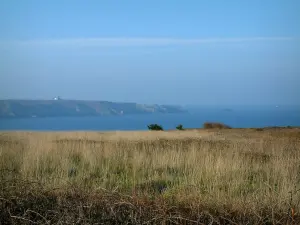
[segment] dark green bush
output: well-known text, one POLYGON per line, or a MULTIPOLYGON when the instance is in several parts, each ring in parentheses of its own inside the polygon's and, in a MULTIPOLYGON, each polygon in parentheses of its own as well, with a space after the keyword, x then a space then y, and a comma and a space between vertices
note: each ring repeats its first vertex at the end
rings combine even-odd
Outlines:
POLYGON ((163 127, 161 125, 155 124, 151 124, 149 125, 148 126, 149 131, 150 130, 161 131, 163 130, 163 127))
POLYGON ((184 125, 180 124, 175 128, 178 130, 184 130, 183 126, 184 125))

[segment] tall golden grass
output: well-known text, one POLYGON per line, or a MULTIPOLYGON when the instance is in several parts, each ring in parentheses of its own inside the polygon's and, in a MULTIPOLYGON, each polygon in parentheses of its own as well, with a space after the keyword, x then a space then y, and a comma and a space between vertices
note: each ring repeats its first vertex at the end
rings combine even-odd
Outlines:
POLYGON ((300 129, 271 129, 259 131, 252 129, 204 130, 197 130, 160 132, 78 132, 4 132, 0 134, 0 178, 1 183, 0 198, 0 224, 30 224, 34 222, 49 224, 77 223, 81 224, 106 223, 121 224, 125 223, 134 224, 261 224, 300 224, 300 129))

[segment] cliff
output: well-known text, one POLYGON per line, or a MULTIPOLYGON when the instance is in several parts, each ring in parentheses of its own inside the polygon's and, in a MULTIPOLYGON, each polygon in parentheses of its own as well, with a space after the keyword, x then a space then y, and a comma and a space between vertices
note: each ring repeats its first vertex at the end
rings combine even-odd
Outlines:
POLYGON ((187 111, 182 108, 178 106, 156 105, 148 105, 132 103, 120 103, 104 101, 92 101, 70 100, 0 100, 0 118, 43 117, 59 117, 78 116, 76 117, 85 116, 92 116, 115 115, 141 114, 160 113, 183 113, 187 111))

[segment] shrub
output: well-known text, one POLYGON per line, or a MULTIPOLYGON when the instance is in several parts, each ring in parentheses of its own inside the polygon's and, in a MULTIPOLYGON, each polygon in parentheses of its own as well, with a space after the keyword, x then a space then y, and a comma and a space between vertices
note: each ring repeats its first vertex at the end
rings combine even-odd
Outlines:
POLYGON ((183 126, 184 125, 180 124, 175 128, 178 130, 184 130, 183 126))
POLYGON ((231 127, 227 125, 221 123, 213 122, 207 122, 203 124, 203 127, 206 129, 215 129, 213 128, 222 129, 231 129, 231 127))
POLYGON ((163 127, 161 125, 155 124, 151 124, 149 125, 148 126, 149 131, 150 130, 161 131, 163 130, 163 127))

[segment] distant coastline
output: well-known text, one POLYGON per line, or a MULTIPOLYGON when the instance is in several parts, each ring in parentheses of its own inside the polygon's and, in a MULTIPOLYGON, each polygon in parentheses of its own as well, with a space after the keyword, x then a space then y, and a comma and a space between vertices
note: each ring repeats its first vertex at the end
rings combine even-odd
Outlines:
POLYGON ((156 104, 152 105, 132 103, 121 103, 105 101, 72 100, 65 100, 58 97, 51 100, 0 100, 0 118, 23 118, 56 117, 76 117, 97 116, 101 116, 112 115, 117 116, 139 114, 181 113, 187 113, 188 111, 181 106, 159 105, 156 104))

